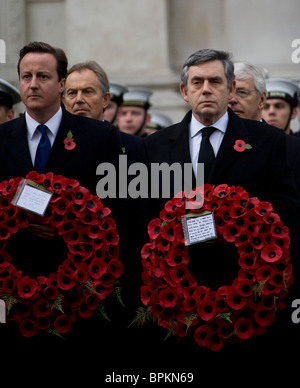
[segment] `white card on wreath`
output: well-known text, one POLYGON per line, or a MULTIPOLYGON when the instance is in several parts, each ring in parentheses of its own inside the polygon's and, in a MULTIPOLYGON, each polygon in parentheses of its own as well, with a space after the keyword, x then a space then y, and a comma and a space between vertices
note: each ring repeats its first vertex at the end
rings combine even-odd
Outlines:
POLYGON ((182 222, 185 240, 185 245, 190 245, 210 240, 217 238, 216 228, 215 227, 214 214, 211 212, 202 212, 204 213, 190 215, 192 214, 182 216, 182 222))
POLYGON ((20 184, 18 189, 12 201, 11 200, 12 204, 16 206, 24 209, 39 215, 43 216, 52 197, 52 192, 48 191, 45 187, 34 182, 28 179, 26 180, 24 179, 20 184))

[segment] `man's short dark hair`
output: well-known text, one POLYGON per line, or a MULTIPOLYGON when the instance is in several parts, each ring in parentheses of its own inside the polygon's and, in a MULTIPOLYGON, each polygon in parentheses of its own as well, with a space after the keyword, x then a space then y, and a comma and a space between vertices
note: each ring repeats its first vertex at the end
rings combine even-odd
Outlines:
POLYGON ((57 67, 58 79, 59 80, 66 78, 67 74, 68 61, 65 53, 62 49, 53 47, 45 42, 31 42, 20 50, 18 63, 17 68, 20 77, 20 63, 26 54, 31 53, 48 53, 52 54, 55 58, 57 63, 57 67))
POLYGON ((226 78, 227 78, 228 88, 230 88, 232 83, 235 79, 234 70, 234 66, 229 53, 223 51, 211 49, 202 49, 190 55, 189 57, 185 62, 182 69, 181 78, 181 82, 187 90, 187 82, 189 70, 189 66, 196 66, 210 61, 219 60, 221 61, 223 65, 226 78))

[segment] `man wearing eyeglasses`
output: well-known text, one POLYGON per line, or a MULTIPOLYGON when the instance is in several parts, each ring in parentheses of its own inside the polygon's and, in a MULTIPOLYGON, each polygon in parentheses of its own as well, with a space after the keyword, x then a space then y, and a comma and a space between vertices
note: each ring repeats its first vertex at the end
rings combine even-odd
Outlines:
POLYGON ((263 73, 253 65, 246 62, 236 62, 234 65, 234 69, 236 84, 235 94, 233 94, 229 101, 229 106, 239 117, 249 119, 260 121, 261 119, 262 111, 266 101, 266 88, 263 73))

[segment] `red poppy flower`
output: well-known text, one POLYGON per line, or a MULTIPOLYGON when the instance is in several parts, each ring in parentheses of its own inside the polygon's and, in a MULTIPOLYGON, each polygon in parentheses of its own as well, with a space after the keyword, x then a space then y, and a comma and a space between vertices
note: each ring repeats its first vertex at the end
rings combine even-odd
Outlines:
POLYGON ((151 257, 149 256, 151 256, 153 252, 154 246, 152 243, 146 243, 143 247, 141 251, 141 255, 142 259, 147 259, 151 257))
POLYGON ((176 227, 176 225, 171 222, 169 222, 161 227, 161 237, 169 241, 174 241, 175 239, 175 234, 174 230, 176 227))
POLYGON ((273 225, 281 222, 279 215, 275 213, 268 213, 263 216, 263 220, 268 224, 273 225))
POLYGON ((254 327, 251 321, 251 320, 244 318, 239 318, 235 323, 234 328, 236 333, 239 338, 244 339, 248 339, 252 337, 254 333, 254 327))
POLYGON ((189 333, 191 329, 190 325, 189 328, 186 324, 182 323, 179 323, 176 327, 176 334, 181 338, 186 337, 189 333))
POLYGON ((25 319, 20 323, 19 328, 20 334, 25 337, 31 337, 35 335, 37 333, 38 329, 36 322, 32 321, 34 320, 27 319, 25 319))
POLYGON ((64 139, 64 145, 65 149, 70 150, 74 149, 76 147, 76 143, 74 142, 73 138, 68 137, 64 139))
POLYGON ((211 328, 207 325, 201 325, 195 330, 194 335, 194 339, 197 344, 203 347, 209 348, 210 344, 211 328))
POLYGON ((223 184, 216 186, 214 189, 214 195, 219 198, 224 198, 228 196, 231 190, 230 191, 230 187, 225 184, 223 184))
POLYGON ((269 326, 270 324, 274 322, 275 318, 275 316, 274 311, 270 310, 267 310, 263 308, 259 309, 255 312, 255 319, 258 324, 263 327, 269 326))
POLYGON ((258 214, 262 216, 269 214, 271 214, 273 210, 273 206, 269 202, 259 201, 255 206, 254 211, 258 214))
POLYGON ((240 255, 238 262, 239 266, 243 269, 247 269, 248 270, 257 268, 258 264, 259 264, 257 261, 257 253, 255 252, 250 252, 252 253, 244 254, 240 255))
POLYGON ((184 206, 186 199, 185 195, 182 193, 181 193, 182 195, 175 196, 172 200, 167 201, 165 205, 165 210, 170 213, 175 212, 176 214, 177 217, 178 215, 178 211, 179 209, 183 209, 183 214, 184 212, 184 206))
POLYGON ((119 241, 119 235, 116 229, 115 228, 111 228, 107 230, 103 233, 103 242, 107 245, 111 245, 115 246, 118 245, 119 241))
POLYGON ((153 292, 149 286, 142 286, 140 291, 141 299, 144 305, 149 305, 149 304, 151 301, 153 292))
POLYGON ((43 294, 44 292, 45 297, 51 300, 55 300, 58 296, 58 288, 54 286, 50 286, 43 289, 43 294))
POLYGON ((2 288, 5 293, 12 293, 14 290, 16 286, 17 282, 17 280, 12 278, 6 278, 2 283, 2 288))
POLYGON ((283 252, 282 252, 281 248, 274 244, 270 244, 266 246, 265 246, 262 251, 261 254, 262 259, 266 261, 267 262, 275 262, 279 260, 282 256, 283 252))
POLYGON ((158 219, 153 219, 148 225, 148 233, 151 239, 154 240, 159 236, 160 232, 161 224, 161 220, 157 218, 158 219))
POLYGON ((86 304, 88 309, 93 310, 95 310, 99 305, 99 299, 94 295, 87 295, 85 299, 86 304))
POLYGON ((194 296, 190 296, 190 297, 185 298, 183 302, 183 309, 187 312, 193 311, 197 306, 197 301, 195 297, 194 296))
POLYGON ((199 303, 197 310, 200 317, 202 319, 205 321, 209 321, 214 317, 215 313, 215 303, 211 300, 209 299, 207 299, 202 302, 199 303))
POLYGON ((33 305, 33 310, 36 317, 44 317, 48 316, 51 312, 48 306, 48 302, 46 300, 40 299, 33 305))
POLYGON ((218 351, 223 347, 224 343, 223 338, 219 335, 218 331, 212 331, 212 332, 210 336, 210 343, 209 348, 213 351, 217 352, 218 351))
POLYGON ((237 285, 237 289, 238 289, 240 294, 245 297, 249 297, 253 292, 252 286, 252 282, 247 280, 242 280, 244 281, 239 281, 237 285))
POLYGON ((74 279, 72 279, 72 277, 63 271, 59 270, 57 275, 57 279, 58 287, 62 289, 63 290, 69 290, 74 287, 76 283, 74 279))
POLYGON ((242 140, 236 140, 234 147, 235 150, 239 152, 241 152, 245 151, 245 145, 246 143, 242 140))
POLYGON ((70 329, 72 324, 72 320, 69 316, 65 314, 61 314, 55 319, 54 323, 54 327, 58 332, 62 334, 68 332, 70 329))
POLYGON ((38 289, 38 284, 36 280, 32 279, 27 276, 25 276, 20 279, 19 279, 17 284, 18 292, 19 296, 22 298, 30 298, 35 294, 38 289))
POLYGON ((265 264, 265 265, 260 266, 256 271, 255 275, 259 283, 260 283, 268 279, 274 271, 274 269, 269 265, 265 264))
POLYGON ((181 264, 177 266, 172 268, 170 271, 170 276, 172 280, 176 283, 180 282, 183 279, 186 274, 188 274, 188 270, 186 266, 182 264, 181 264))
POLYGON ((111 260, 110 260, 107 266, 107 271, 112 274, 115 278, 119 278, 122 275, 123 271, 123 264, 117 259, 113 259, 111 260))
POLYGON ((160 302, 158 304, 157 302, 155 303, 151 306, 151 312, 152 312, 154 316, 159 317, 163 314, 164 310, 164 308, 160 302))
POLYGON ((232 323, 228 321, 224 321, 223 319, 217 319, 218 329, 218 334, 219 334, 221 338, 225 339, 231 336, 233 332, 233 330, 232 323))
POLYGON ((115 283, 115 277, 110 273, 105 273, 101 276, 102 277, 98 279, 99 283, 103 285, 105 287, 109 287, 107 288, 113 287, 113 286, 115 283))
POLYGON ((166 257, 166 262, 172 267, 174 267, 181 264, 187 265, 189 261, 188 255, 188 251, 187 249, 173 248, 175 249, 171 249, 171 250, 166 257))
POLYGON ((272 235, 273 236, 277 239, 285 239, 289 237, 289 228, 281 223, 277 223, 274 225, 272 225, 270 230, 272 235))
POLYGON ((94 258, 91 262, 88 268, 89 270, 90 275, 95 279, 99 279, 107 270, 107 266, 103 258, 94 258))
POLYGON ((176 305, 177 301, 177 294, 172 288, 168 287, 168 288, 161 290, 158 296, 160 301, 160 303, 164 308, 168 308, 173 307, 176 305))
POLYGON ((230 286, 227 301, 228 305, 234 310, 239 310, 243 308, 247 303, 247 299, 237 290, 230 286))
POLYGON ((238 226, 230 224, 225 224, 225 225, 222 230, 223 230, 223 238, 228 242, 234 242, 241 232, 238 226))

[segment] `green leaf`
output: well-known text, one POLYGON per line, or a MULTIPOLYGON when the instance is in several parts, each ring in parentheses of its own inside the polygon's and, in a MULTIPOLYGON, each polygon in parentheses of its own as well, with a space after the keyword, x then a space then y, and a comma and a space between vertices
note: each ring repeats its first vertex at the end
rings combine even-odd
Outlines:
POLYGON ((15 304, 20 303, 20 302, 17 298, 10 294, 4 294, 0 297, 5 303, 7 311, 7 315, 9 315, 10 310, 12 309, 15 304))
POLYGON ((217 314, 215 318, 217 319, 219 318, 231 323, 232 323, 231 316, 232 315, 232 311, 231 310, 227 310, 227 311, 219 313, 220 314, 217 314))
POLYGON ((67 134, 68 139, 69 138, 73 138, 73 135, 71 129, 67 134))
POLYGON ((257 284, 253 286, 253 290, 255 298, 258 296, 261 297, 262 291, 263 288, 266 282, 268 281, 269 277, 267 278, 263 281, 262 282, 257 284))
POLYGON ((106 320, 110 322, 111 321, 108 316, 106 312, 104 303, 102 301, 99 306, 97 310, 96 310, 99 317, 106 320))
POLYGON ((245 144, 245 149, 249 150, 253 148, 252 147, 250 144, 245 144))
POLYGON ((65 340, 65 337, 64 337, 56 330, 52 328, 51 328, 47 330, 46 330, 49 334, 57 336, 65 340))
POLYGON ((62 294, 59 294, 57 298, 51 303, 48 303, 48 307, 51 309, 54 309, 60 311, 61 313, 65 313, 64 312, 62 308, 62 301, 64 297, 62 294))
POLYGON ((198 317, 198 314, 196 313, 191 312, 186 314, 184 320, 187 326, 187 332, 188 330, 192 324, 194 320, 198 317))
POLYGON ((113 296, 124 308, 125 306, 122 299, 122 289, 121 285, 119 281, 116 281, 116 284, 113 292, 113 296))
POLYGON ((150 308, 149 307, 139 306, 137 310, 135 316, 129 325, 128 328, 135 324, 139 326, 145 325, 147 322, 151 322, 153 323, 157 321, 157 319, 152 313, 150 308))

